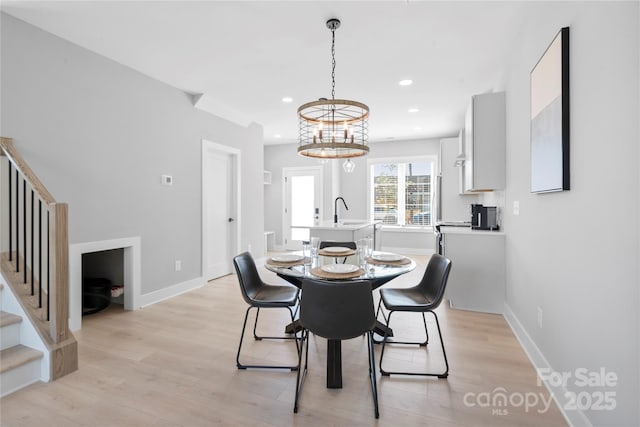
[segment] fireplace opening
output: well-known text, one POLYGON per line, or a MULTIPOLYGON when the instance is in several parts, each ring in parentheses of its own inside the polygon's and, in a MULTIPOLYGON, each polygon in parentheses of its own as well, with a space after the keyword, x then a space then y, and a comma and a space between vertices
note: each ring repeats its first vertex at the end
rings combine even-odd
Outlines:
POLYGON ((82 316, 94 314, 99 312, 109 307, 118 310, 124 310, 124 248, 113 249, 84 253, 82 255, 82 316))

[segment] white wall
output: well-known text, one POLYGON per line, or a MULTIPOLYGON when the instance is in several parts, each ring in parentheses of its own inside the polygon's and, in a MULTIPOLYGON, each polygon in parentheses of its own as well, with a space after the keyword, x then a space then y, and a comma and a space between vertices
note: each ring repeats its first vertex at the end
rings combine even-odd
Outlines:
MULTIPOLYGON (((638 398, 640 394, 639 347, 639 225, 638 129, 639 19, 638 2, 535 2, 526 5, 528 20, 522 28, 506 73, 507 135, 507 179, 505 223, 506 243, 507 304, 546 363, 555 371, 574 374, 577 367, 597 372, 601 367, 618 375, 617 387, 603 389, 577 386, 573 375, 566 388, 576 393, 604 390, 616 392, 616 408, 612 411, 587 410, 583 413, 593 425, 640 425, 638 398), (530 194, 529 78, 531 69, 562 26, 570 26, 571 172, 571 191, 548 194, 530 194), (513 216, 511 206, 514 201, 520 201, 520 216, 513 216), (542 329, 537 326, 537 306, 543 310, 542 329)), ((576 411, 566 411, 570 417, 576 416, 576 411)))
POLYGON ((242 150, 242 248, 252 245, 255 253, 263 253, 263 159, 261 126, 242 127, 194 108, 188 94, 2 13, 2 135, 13 138, 17 148, 56 199, 69 204, 69 231, 71 244, 127 237, 140 236, 142 243, 142 294, 201 277, 201 140, 206 139, 242 150), (175 183, 170 187, 160 185, 161 174, 172 174, 175 183), (175 259, 182 259, 182 272, 174 272, 175 259))

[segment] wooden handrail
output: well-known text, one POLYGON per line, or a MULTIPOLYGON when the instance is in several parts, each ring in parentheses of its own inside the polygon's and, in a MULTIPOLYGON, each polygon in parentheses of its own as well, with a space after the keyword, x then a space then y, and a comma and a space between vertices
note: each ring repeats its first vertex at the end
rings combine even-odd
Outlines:
MULTIPOLYGON (((77 370, 78 364, 77 343, 69 328, 69 273, 68 208, 67 204, 57 202, 16 150, 11 139, 0 137, 0 155, 7 158, 9 163, 9 182, 12 183, 13 169, 15 169, 15 194, 11 185, 7 190, 6 207, 9 207, 9 224, 15 224, 10 227, 7 240, 2 242, 3 248, 8 247, 9 251, 1 253, 0 266, 7 282, 17 297, 29 320, 33 325, 50 352, 50 371, 51 379, 55 379, 77 370), (41 241, 44 227, 46 244, 41 241), (43 257, 47 260, 45 268, 42 264, 43 257), (38 214, 33 210, 37 201, 38 214), (43 210, 46 215, 45 223, 42 218, 43 210), (27 216, 27 206, 31 208, 27 216), (34 240, 37 233, 38 241, 34 240), (34 256, 37 252, 37 262, 34 256), (16 247, 12 247, 14 240, 16 247)), ((1 208, 5 209, 5 198, 1 208)))
POLYGON ((36 193, 43 201, 46 205, 57 203, 53 197, 31 169, 26 163, 20 154, 15 150, 12 139, 3 137, 0 137, 0 146, 4 155, 9 159, 14 166, 25 178, 31 185, 36 193))

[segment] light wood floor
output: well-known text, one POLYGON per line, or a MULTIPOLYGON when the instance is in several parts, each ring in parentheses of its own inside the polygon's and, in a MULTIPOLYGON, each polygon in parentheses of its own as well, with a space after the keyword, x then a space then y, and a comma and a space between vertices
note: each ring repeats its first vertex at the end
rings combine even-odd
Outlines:
MULTIPOLYGON (((256 370, 238 371, 235 366, 235 355, 245 308, 235 276, 231 275, 211 282, 202 288, 134 312, 114 308, 83 319, 83 329, 77 334, 80 363, 79 371, 48 384, 35 384, 0 400, 2 426, 209 426, 213 425, 326 426, 378 425, 385 426, 445 425, 502 426, 525 425, 567 425, 553 402, 547 411, 542 403, 526 409, 520 398, 549 398, 546 388, 537 385, 535 371, 502 316, 448 309, 444 303, 438 310, 450 364, 449 379, 378 376, 380 419, 375 421, 368 379, 366 345, 364 337, 343 342, 343 365, 344 387, 338 390, 325 388, 326 341, 312 336, 310 343, 310 371, 302 394, 298 415, 292 412, 296 372, 256 370), (492 405, 490 400, 502 393, 512 400, 505 406, 492 405)), ((385 367, 443 367, 434 322, 428 318, 431 335, 429 353, 416 347, 389 347, 385 354, 385 367)), ((291 341, 257 341, 245 339, 244 360, 295 363, 295 347, 291 341)), ((287 322, 285 310, 263 310, 260 315, 259 332, 280 334, 287 322)), ((398 315, 393 326, 396 333, 414 336, 422 331, 420 315, 398 315)), ((385 285, 401 287, 417 283, 424 270, 426 257, 418 257, 418 269, 385 285)), ((263 279, 274 283, 282 280, 261 268, 263 279)))

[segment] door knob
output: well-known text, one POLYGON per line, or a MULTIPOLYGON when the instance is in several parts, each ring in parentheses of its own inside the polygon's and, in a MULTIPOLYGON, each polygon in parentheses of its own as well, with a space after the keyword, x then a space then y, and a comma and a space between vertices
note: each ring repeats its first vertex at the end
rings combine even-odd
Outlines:
POLYGON ((234 222, 234 218, 228 218, 228 221, 229 223, 234 222))

